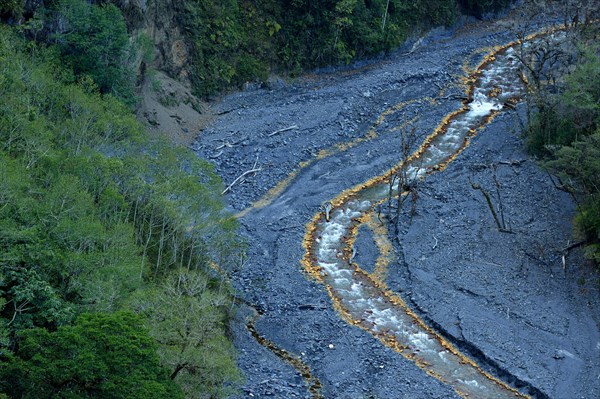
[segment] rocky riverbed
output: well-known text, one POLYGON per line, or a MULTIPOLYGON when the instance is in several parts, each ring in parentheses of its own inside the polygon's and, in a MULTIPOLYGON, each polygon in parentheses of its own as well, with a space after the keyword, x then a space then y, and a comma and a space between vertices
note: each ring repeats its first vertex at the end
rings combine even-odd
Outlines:
MULTIPOLYGON (((227 193, 231 208, 240 214, 243 234, 249 242, 248 261, 232 278, 237 294, 264 314, 256 320, 255 330, 269 341, 303 361, 322 385, 320 393, 325 398, 458 398, 450 387, 423 372, 416 364, 381 344, 373 335, 343 321, 324 288, 305 274, 300 264, 305 227, 320 207, 343 191, 383 173, 400 159, 400 130, 409 122, 422 138, 431 133, 446 115, 460 107, 464 94, 460 79, 493 47, 512 40, 500 20, 452 31, 436 31, 383 60, 350 70, 318 74, 294 82, 272 81, 268 86, 226 96, 218 105, 219 118, 201 133, 194 147, 198 154, 211 160, 227 186, 238 179, 227 193)), ((517 111, 503 112, 476 135, 467 149, 444 171, 430 175, 422 182, 412 223, 405 214, 385 281, 430 325, 488 371, 532 396, 562 399, 600 397, 600 302, 598 278, 586 265, 577 251, 564 252, 572 241, 573 200, 554 186, 549 175, 528 158, 518 135, 519 116, 517 111), (509 232, 499 232, 481 192, 471 188, 471 182, 477 182, 502 203, 509 232), (498 199, 494 173, 500 189, 498 199)), ((255 311, 242 305, 232 327, 239 352, 239 364, 247 379, 240 397, 313 398, 297 369, 258 342, 246 328, 246 321, 255 311)), ((379 254, 369 229, 360 229, 356 261, 368 269, 379 254)))

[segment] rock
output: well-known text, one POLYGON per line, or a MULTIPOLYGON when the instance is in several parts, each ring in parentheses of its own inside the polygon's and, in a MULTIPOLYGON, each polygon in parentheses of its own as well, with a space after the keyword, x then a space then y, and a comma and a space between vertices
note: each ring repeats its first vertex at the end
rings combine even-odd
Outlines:
MULTIPOLYGON (((250 137, 248 145, 237 145, 217 160, 221 165, 217 171, 230 183, 253 163, 260 148, 260 163, 266 167, 257 176, 242 183, 228 200, 236 210, 254 201, 296 169, 300 171, 270 205, 250 211, 241 221, 247 226, 248 258, 242 270, 232 277, 240 292, 266 312, 256 326, 271 341, 301 358, 322 381, 324 397, 357 398, 377 386, 373 394, 390 399, 413 397, 459 398, 449 387, 430 377, 368 333, 340 320, 324 287, 304 275, 298 262, 303 256, 302 240, 304 225, 325 201, 389 168, 397 160, 398 136, 386 133, 410 112, 387 115, 378 131, 380 138, 362 141, 349 150, 337 151, 319 161, 314 158, 319 152, 350 140, 341 134, 340 119, 353 137, 362 137, 384 110, 404 101, 430 96, 434 86, 426 87, 418 80, 431 78, 434 71, 429 62, 436 58, 442 71, 459 76, 463 59, 487 42, 472 32, 473 42, 454 38, 437 47, 434 41, 424 42, 415 54, 392 58, 368 71, 325 80, 318 77, 278 89, 250 91, 224 97, 222 109, 237 109, 246 104, 242 118, 233 112, 223 115, 198 139, 207 146, 198 152, 202 156, 215 147, 214 142, 236 132, 237 138, 250 137), (271 132, 287 123, 300 125, 299 130, 268 139, 256 132, 271 132), (312 161, 307 167, 298 168, 301 161, 312 161)), ((595 327, 574 314, 590 312, 560 294, 569 288, 562 267, 553 269, 554 281, 544 274, 552 265, 537 264, 535 259, 523 255, 522 247, 530 251, 546 241, 569 233, 567 229, 532 230, 539 221, 537 216, 521 227, 526 234, 509 235, 497 232, 481 199, 473 194, 466 178, 472 173, 492 190, 493 179, 483 179, 486 170, 471 169, 465 166, 492 160, 497 155, 514 153, 515 139, 500 115, 487 131, 479 132, 464 152, 445 171, 426 177, 427 192, 422 190, 413 224, 402 226, 401 247, 395 248, 401 259, 389 266, 388 287, 413 300, 416 309, 427 309, 427 316, 449 334, 474 345, 491 359, 503 359, 501 368, 550 393, 561 377, 569 381, 562 395, 548 395, 556 398, 580 397, 583 384, 595 394, 598 384, 584 368, 573 371, 574 381, 561 366, 543 368, 553 361, 569 362, 568 355, 554 348, 567 348, 580 355, 577 339, 582 333, 593 343, 595 327), (551 293, 561 298, 553 303, 541 301, 551 293), (564 319, 564 312, 571 304, 574 316, 564 319), (477 296, 459 292, 457 287, 469 288, 477 296), (527 268, 527 275, 516 273, 520 267, 527 268), (433 234, 440 241, 433 251, 433 234), (460 313, 460 326, 454 326, 460 313), (415 275, 417 268, 425 273, 415 275), (547 320, 535 314, 546 314, 547 320)), ((248 337, 244 325, 235 326, 236 347, 243 348, 238 361, 255 396, 264 397, 267 385, 277 386, 274 397, 311 397, 295 369, 248 337), (258 385, 268 378, 269 384, 258 385)), ((532 219, 527 212, 520 211, 539 194, 529 192, 543 181, 535 172, 524 170, 528 162, 519 168, 520 175, 508 174, 511 183, 523 188, 501 198, 513 221, 532 219)), ((419 112, 418 130, 429 133, 454 106, 452 101, 434 106, 425 101, 410 109, 419 112)), ((551 213, 536 199, 534 207, 552 220, 562 217, 564 211, 551 213)), ((449 75, 435 77, 440 84, 448 83, 449 75)), ((584 359, 593 366, 595 350, 584 359)), ((544 257, 553 256, 546 243, 544 257)))

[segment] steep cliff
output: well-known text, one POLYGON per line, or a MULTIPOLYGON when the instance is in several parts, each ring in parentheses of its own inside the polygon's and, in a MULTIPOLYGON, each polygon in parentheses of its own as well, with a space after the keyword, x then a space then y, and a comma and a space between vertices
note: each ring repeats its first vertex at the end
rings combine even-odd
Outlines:
POLYGON ((151 39, 155 47, 155 57, 151 64, 154 68, 165 71, 170 76, 176 78, 182 82, 189 84, 189 62, 190 52, 184 36, 178 16, 183 12, 183 1, 159 0, 149 2, 145 0, 117 0, 113 2, 122 10, 131 30, 134 34, 143 32, 151 39))

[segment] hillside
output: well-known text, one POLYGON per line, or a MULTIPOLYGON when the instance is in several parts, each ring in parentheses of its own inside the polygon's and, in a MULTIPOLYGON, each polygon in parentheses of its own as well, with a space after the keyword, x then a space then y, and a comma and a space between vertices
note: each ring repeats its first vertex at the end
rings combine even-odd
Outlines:
POLYGON ((526 1, 513 4, 506 0, 224 0, 145 1, 139 0, 8 0, 0 3, 0 398, 118 398, 333 397, 364 398, 445 397, 597 398, 598 386, 600 209, 598 12, 596 1, 526 1))
POLYGON ((100 95, 96 84, 88 77, 75 77, 56 52, 27 41, 7 27, 0 27, 1 104, 0 109, 0 247, 1 338, 0 389, 10 397, 106 397, 173 398, 200 392, 222 398, 230 389, 222 383, 238 380, 232 345, 225 336, 231 300, 227 286, 210 266, 214 261, 227 265, 238 253, 240 246, 233 217, 224 210, 221 194, 222 184, 210 165, 188 151, 147 135, 128 107, 110 94, 100 95))

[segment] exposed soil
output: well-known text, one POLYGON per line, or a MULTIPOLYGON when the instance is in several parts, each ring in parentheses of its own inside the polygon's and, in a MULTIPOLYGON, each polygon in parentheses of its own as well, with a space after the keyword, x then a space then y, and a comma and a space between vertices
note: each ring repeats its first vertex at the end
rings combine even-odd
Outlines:
POLYGON ((141 100, 137 111, 138 119, 144 123, 148 131, 156 135, 164 135, 176 144, 189 146, 195 140, 199 131, 205 128, 214 118, 209 103, 198 100, 191 92, 189 88, 159 71, 154 71, 145 77, 140 94, 141 100))
MULTIPOLYGON (((227 186, 256 165, 261 170, 247 175, 233 186, 227 198, 233 211, 243 211, 288 176, 287 184, 241 217, 242 230, 249 243, 249 260, 233 278, 238 295, 263 312, 254 327, 269 341, 295 355, 307 364, 323 386, 321 393, 327 398, 457 398, 457 394, 366 332, 341 320, 323 286, 308 278, 300 266, 305 225, 320 206, 343 191, 384 172, 398 161, 400 140, 396 128, 411 120, 422 137, 430 133, 447 114, 459 107, 462 90, 459 84, 464 65, 473 67, 485 53, 485 48, 512 40, 502 24, 489 22, 455 31, 438 31, 369 67, 338 74, 323 74, 290 83, 277 81, 266 87, 229 95, 215 106, 216 119, 202 132, 193 146, 199 155, 211 160, 227 186)), ((524 391, 543 397, 563 399, 600 397, 600 300, 598 276, 589 269, 576 249, 562 257, 572 238, 571 220, 575 206, 569 196, 553 187, 549 176, 525 155, 518 134, 518 112, 508 111, 499 116, 476 136, 469 147, 444 171, 429 176, 422 185, 416 214, 410 225, 406 216, 396 247, 395 261, 389 266, 387 281, 427 322, 483 366, 509 383, 519 380, 529 386, 524 391), (506 221, 513 233, 498 232, 481 192, 472 189, 469 179, 487 189, 497 202, 491 164, 495 164, 506 221)), ((292 366, 259 344, 246 328, 246 320, 253 312, 243 306, 232 326, 239 355, 238 362, 247 379, 240 397, 311 398, 301 375, 292 366)), ((378 254, 369 229, 362 229, 356 244, 358 260, 367 270, 378 254)))

